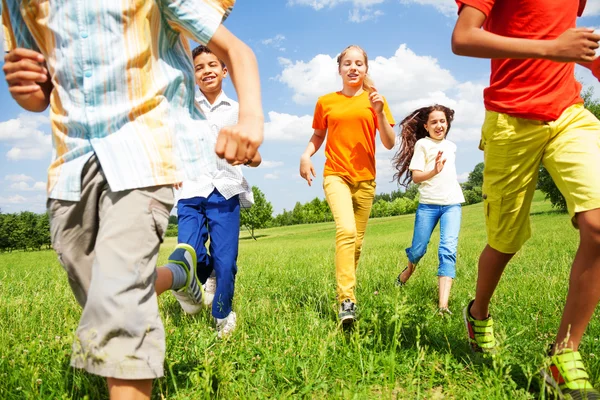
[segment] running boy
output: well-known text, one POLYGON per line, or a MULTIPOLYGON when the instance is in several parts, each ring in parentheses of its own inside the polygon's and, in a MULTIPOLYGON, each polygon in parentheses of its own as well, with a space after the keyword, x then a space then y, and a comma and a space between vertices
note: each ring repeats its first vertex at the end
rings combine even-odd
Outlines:
POLYGON ((2 0, 2 17, 8 54, 3 67, 11 95, 24 109, 41 112, 50 106, 54 153, 48 176, 48 208, 51 219, 52 243, 66 272, 74 294, 83 309, 73 348, 72 365, 107 378, 111 399, 150 399, 152 379, 163 376, 165 341, 154 289, 156 259, 173 202, 172 185, 189 177, 197 176, 213 166, 211 150, 197 133, 210 130, 194 100, 194 82, 190 55, 185 34, 202 43, 208 43, 212 51, 231 66, 232 79, 240 98, 240 120, 238 124, 221 130, 215 151, 230 162, 252 160, 262 139, 263 122, 257 66, 253 52, 220 24, 233 5, 232 0, 195 0, 151 2, 61 1, 23 4, 19 0, 2 0))
MULTIPOLYGON (((177 208, 178 220, 178 241, 180 245, 169 259, 180 260, 176 253, 182 248, 187 249, 191 246, 196 256, 198 280, 204 284, 204 303, 208 305, 212 304, 212 314, 215 319, 218 336, 222 337, 232 332, 236 326, 236 314, 232 311, 238 250, 240 218, 240 207, 247 208, 254 203, 252 191, 242 174, 241 165, 231 165, 223 160, 216 159, 216 169, 202 174, 192 180, 184 181, 178 196, 177 208), (210 254, 207 253, 206 243, 210 235, 210 254)), ((199 89, 196 99, 211 126, 212 134, 208 134, 209 140, 214 146, 218 132, 222 127, 237 124, 239 104, 228 98, 222 90, 222 82, 229 72, 224 63, 203 44, 193 49, 193 59, 195 71, 195 79, 199 89)), ((193 314, 199 311, 200 305, 191 303, 180 290, 186 286, 188 266, 173 261, 166 266, 171 271, 173 278, 171 288, 186 311, 193 314)), ((257 151, 255 157, 243 163, 256 168, 261 162, 261 156, 257 151)), ((161 267, 159 274, 164 273, 161 267)))
POLYGON ((452 38, 453 51, 460 55, 492 59, 490 85, 484 92, 486 114, 481 141, 485 162, 483 190, 488 242, 480 257, 475 299, 465 308, 464 315, 471 345, 476 351, 491 351, 495 346, 492 320, 488 311, 489 303, 506 265, 530 236, 529 217, 530 204, 535 190, 540 162, 544 164, 566 200, 573 224, 580 231, 580 244, 572 266, 567 299, 556 340, 550 353, 551 367, 543 375, 560 396, 595 399, 600 397, 590 383, 578 350, 581 339, 600 297, 600 183, 597 176, 600 166, 600 122, 584 108, 580 96, 581 85, 574 78, 575 61, 590 69, 600 78, 595 52, 600 38, 592 29, 576 28, 576 17, 582 15, 586 0, 553 1, 548 0, 459 0, 459 15, 452 38))

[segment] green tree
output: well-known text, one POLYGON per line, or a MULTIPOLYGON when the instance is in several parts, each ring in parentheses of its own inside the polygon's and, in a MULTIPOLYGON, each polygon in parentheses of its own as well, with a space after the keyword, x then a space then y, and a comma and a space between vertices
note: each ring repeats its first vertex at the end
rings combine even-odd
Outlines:
MULTIPOLYGON (((545 195, 546 200, 550 200, 553 207, 566 213, 567 209, 566 200, 552 179, 549 173, 542 164, 541 164, 538 179, 538 189, 542 191, 545 195)), ((591 86, 583 91, 581 95, 584 101, 584 106, 600 120, 600 100, 594 97, 594 91, 591 86)))
POLYGON ((272 215, 273 211, 272 204, 267 201, 262 191, 257 187, 253 185, 252 189, 254 197, 254 204, 251 208, 242 210, 240 217, 240 224, 250 230, 252 236, 253 238, 255 229, 259 229, 267 226, 273 219, 272 215))
POLYGON ((462 185, 465 190, 472 190, 475 188, 482 188, 483 182, 483 175, 484 163, 482 162, 477 164, 474 168, 472 172, 470 172, 467 181, 462 185))

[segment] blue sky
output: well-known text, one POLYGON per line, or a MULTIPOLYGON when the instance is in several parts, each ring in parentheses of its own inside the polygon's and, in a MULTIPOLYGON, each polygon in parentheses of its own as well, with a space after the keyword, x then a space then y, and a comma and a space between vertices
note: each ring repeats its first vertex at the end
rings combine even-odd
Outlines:
MULTIPOLYGON (((259 63, 265 118, 265 141, 261 148, 264 164, 257 169, 243 168, 249 184, 258 186, 273 205, 276 213, 293 208, 297 201, 305 202, 317 197, 323 198, 322 177, 324 159, 323 148, 312 158, 318 175, 311 188, 298 175, 299 158, 312 134, 311 125, 314 105, 318 96, 342 88, 335 62, 336 55, 350 44, 358 44, 366 50, 369 56, 371 74, 379 91, 388 99, 394 118, 398 121, 415 108, 437 102, 456 109, 456 119, 449 136, 457 145, 457 172, 463 179, 482 158, 482 154, 477 148, 480 129, 484 113, 482 93, 489 79, 489 61, 457 57, 451 53, 450 36, 455 20, 456 8, 454 0, 239 0, 225 25, 255 51, 259 63)), ((44 211, 46 171, 51 155, 48 112, 37 114, 26 113, 12 100, 3 78, 0 82, 0 208, 3 212, 44 211)), ((377 141, 377 192, 389 192, 398 188, 392 180, 390 160, 396 150, 388 151, 377 141)), ((578 22, 579 26, 600 27, 600 0, 589 0, 586 12, 578 22)), ((600 85, 587 70, 577 68, 577 74, 586 86, 594 86, 596 94, 600 98, 600 85)), ((234 99, 235 94, 231 83, 227 81, 224 89, 234 99)))

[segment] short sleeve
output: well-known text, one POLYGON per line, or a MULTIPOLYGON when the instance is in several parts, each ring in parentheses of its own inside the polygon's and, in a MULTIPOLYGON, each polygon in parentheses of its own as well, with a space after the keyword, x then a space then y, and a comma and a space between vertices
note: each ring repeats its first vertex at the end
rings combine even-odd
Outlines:
POLYGON ((389 108, 389 106, 384 96, 384 113, 389 123, 392 127, 395 125, 395 121, 391 112, 389 108))
POLYGON ((177 31, 184 34, 199 43, 207 45, 219 26, 229 15, 236 0, 159 0, 162 7, 162 11, 171 27, 177 31))
POLYGON ((422 142, 418 141, 415 146, 413 156, 410 163, 409 168, 410 171, 415 170, 424 171, 426 164, 426 150, 422 142))
POLYGON ((312 128, 315 129, 323 130, 327 129, 327 122, 324 114, 323 107, 321 100, 319 99, 316 104, 313 119, 313 123, 312 128))
POLYGON ((477 9, 482 12, 483 12, 488 18, 490 14, 496 0, 456 0, 458 8, 459 15, 465 5, 470 6, 477 9))
POLYGON ((23 19, 20 12, 20 2, 12 1, 9 8, 6 0, 1 0, 1 13, 4 41, 3 45, 5 52, 9 52, 17 48, 24 48, 40 52, 39 48, 34 40, 23 19))

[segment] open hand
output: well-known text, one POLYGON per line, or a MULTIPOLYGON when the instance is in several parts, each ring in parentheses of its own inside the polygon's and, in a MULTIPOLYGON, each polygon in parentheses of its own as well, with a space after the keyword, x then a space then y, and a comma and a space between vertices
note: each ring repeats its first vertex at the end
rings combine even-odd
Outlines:
POLYGON ((300 167, 300 176, 306 180, 309 186, 311 186, 313 177, 317 177, 311 160, 310 157, 301 156, 300 167))
POLYGON ((435 164, 434 170, 436 175, 440 173, 443 169, 446 162, 446 159, 442 159, 443 152, 442 151, 438 151, 438 154, 436 155, 435 164))

